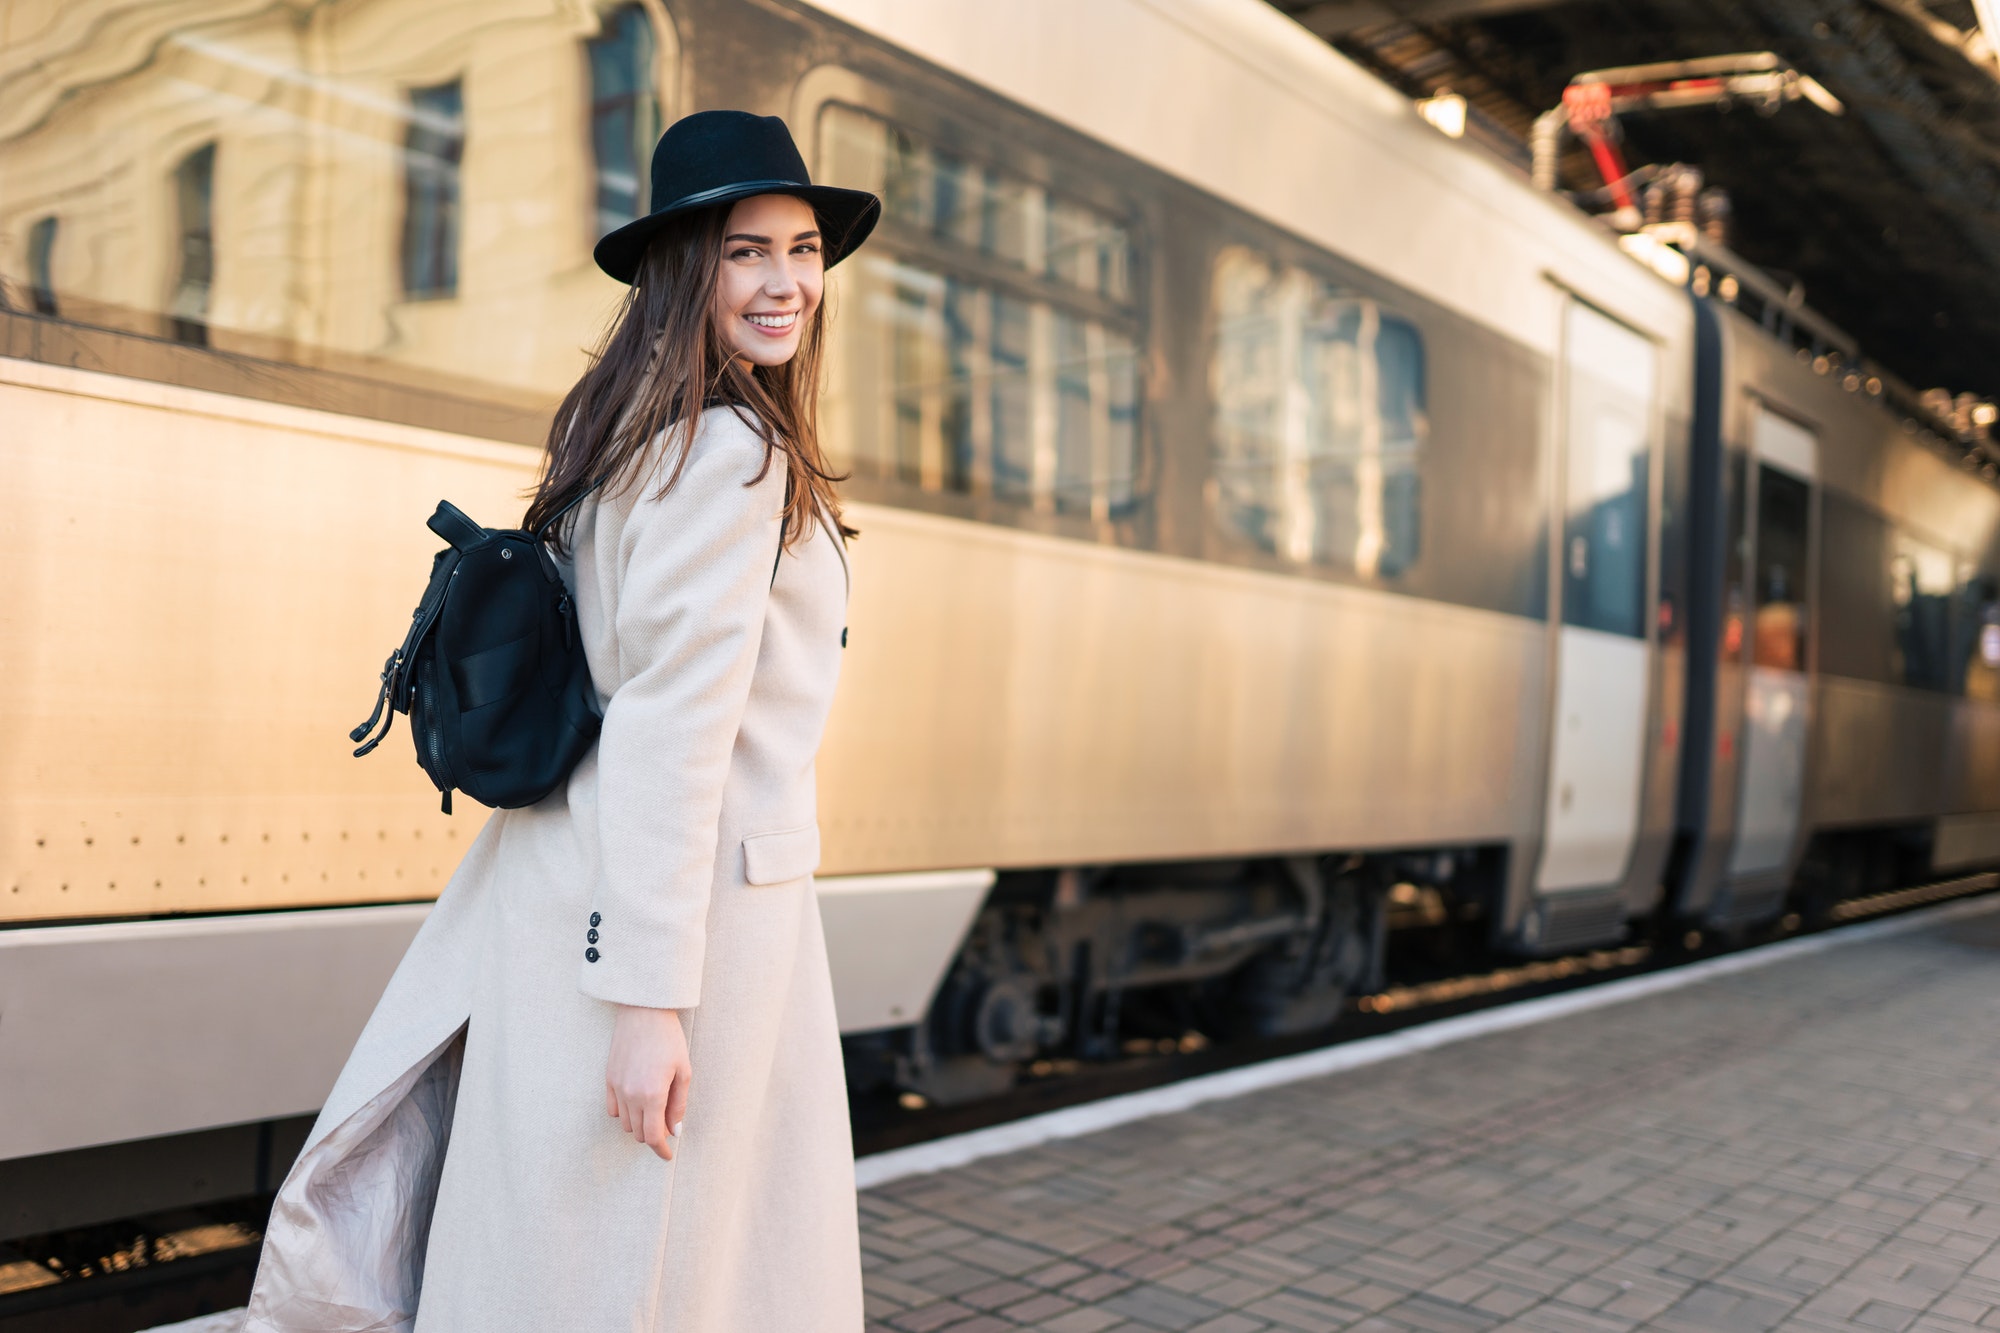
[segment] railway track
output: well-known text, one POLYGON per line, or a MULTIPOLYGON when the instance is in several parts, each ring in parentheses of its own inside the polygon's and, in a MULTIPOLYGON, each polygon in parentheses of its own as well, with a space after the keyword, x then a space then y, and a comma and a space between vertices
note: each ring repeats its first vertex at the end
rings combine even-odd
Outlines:
MULTIPOLYGON (((1753 940, 1725 943, 1694 935, 1500 966, 1477 972, 1409 981, 1354 998, 1341 1021, 1327 1030, 1291 1038, 1211 1044, 1198 1033, 1128 1043, 1124 1057, 1113 1062, 1036 1061, 1011 1092, 970 1105, 945 1108, 894 1095, 857 1099, 854 1108, 856 1156, 886 1153, 1088 1103, 1387 1034, 1475 1011, 1666 970, 1803 933, 1798 919, 1789 916, 1753 940)), ((247 1296, 270 1199, 264 1195, 0 1244, 0 1333, 129 1333, 239 1306, 247 1296)), ((2000 873, 1981 873, 1845 900, 1827 914, 1830 929, 2000 889, 2000 873)))

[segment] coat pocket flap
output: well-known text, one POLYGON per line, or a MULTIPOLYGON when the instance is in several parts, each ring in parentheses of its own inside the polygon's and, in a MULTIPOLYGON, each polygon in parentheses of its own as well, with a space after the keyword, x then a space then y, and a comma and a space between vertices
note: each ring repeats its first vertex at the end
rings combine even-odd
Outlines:
POLYGON ((815 824, 791 830, 754 835, 743 840, 746 881, 752 885, 774 885, 805 878, 813 873, 820 860, 820 834, 815 824))

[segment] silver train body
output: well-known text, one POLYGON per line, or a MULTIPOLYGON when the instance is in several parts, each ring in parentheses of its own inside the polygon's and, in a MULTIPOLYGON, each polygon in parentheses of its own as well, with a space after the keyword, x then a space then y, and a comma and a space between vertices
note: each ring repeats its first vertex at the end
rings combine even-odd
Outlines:
MULTIPOLYGON (((822 179, 884 190, 890 214, 868 255, 836 276, 842 336, 827 417, 856 522, 851 651, 821 763, 822 898, 853 1079, 952 1101, 996 1090, 1037 1055, 1109 1055, 1135 1034, 1305 1031, 1380 977, 1392 926, 1466 921, 1495 948, 1534 955, 1616 943, 1644 922, 1738 930, 1918 873, 2000 861, 2000 494, 1915 437, 1867 389, 1773 330, 1657 276, 1588 219, 1424 123, 1404 101, 1256 0, 1020 0, 1017 4, 646 0, 665 112, 729 104, 787 116, 822 179)), ((481 383, 406 360, 356 365, 258 343, 71 328, 57 302, 0 312, 0 468, 11 502, 1 545, 17 575, 0 690, 11 733, 0 775, 0 1183, 9 1235, 268 1186, 473 826, 440 818, 415 766, 349 760, 339 744, 429 554, 421 519, 442 494, 490 522, 508 521, 535 469, 535 416, 576 370, 574 356, 481 383), (125 1182, 87 1197, 59 1184, 88 1171, 125 1182)), ((0 234, 49 249, 34 193, 62 172, 65 122, 125 85, 85 59, 76 37, 78 94, 0 127, 0 234)), ((612 294, 551 281, 542 326, 497 303, 465 337, 512 329, 512 346, 587 343, 612 294)), ((361 25, 455 52, 452 10, 396 30, 393 0, 342 0, 361 25)), ((510 124, 532 146, 573 94, 552 74, 510 124)), ((188 48, 241 80, 281 58, 219 56, 213 33, 188 48)), ((417 348, 437 305, 402 312, 404 344, 417 348)), ((186 265, 160 316, 186 332, 186 265)), ((11 64, 60 81, 61 52, 11 64)), ((477 43, 464 102, 478 144, 477 43)), ((533 220, 546 189, 498 217, 533 220)))

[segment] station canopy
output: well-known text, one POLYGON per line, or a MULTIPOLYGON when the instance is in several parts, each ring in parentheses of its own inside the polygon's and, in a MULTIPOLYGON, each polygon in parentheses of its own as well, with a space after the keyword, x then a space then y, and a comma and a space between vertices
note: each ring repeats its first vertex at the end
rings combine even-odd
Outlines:
MULTIPOLYGON (((1784 283, 1802 283, 1805 301, 1855 337, 1864 353, 1913 385, 2000 398, 2000 65, 1979 17, 2000 15, 1992 0, 1762 0, 1269 0, 1279 9, 1412 98, 1463 97, 1465 135, 1529 172, 1531 129, 1538 115, 1561 104, 1574 76, 1609 68, 1767 51, 1834 94, 1840 115, 1801 99, 1768 110, 1741 103, 1621 112, 1616 119, 1623 159, 1632 167, 1686 163, 1729 196, 1731 248, 1784 283)), ((1573 140, 1559 158, 1556 184, 1594 212, 1610 206, 1599 162, 1573 140)))

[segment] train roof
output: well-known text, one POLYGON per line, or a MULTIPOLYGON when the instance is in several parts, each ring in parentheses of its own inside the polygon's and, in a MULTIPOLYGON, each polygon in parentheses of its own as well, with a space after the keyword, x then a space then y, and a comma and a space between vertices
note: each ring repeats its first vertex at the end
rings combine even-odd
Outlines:
POLYGON ((940 0, 916 7, 889 0, 814 0, 815 7, 1266 219, 1547 356, 1555 353, 1562 293, 1572 290, 1628 322, 1670 339, 1684 338, 1690 317, 1683 292, 1625 256, 1602 226, 1560 199, 1537 192, 1511 168, 1472 145, 1440 135, 1400 94, 1259 0, 1104 0, 1082 7, 1065 0, 1025 0, 999 7, 976 0, 940 0))

